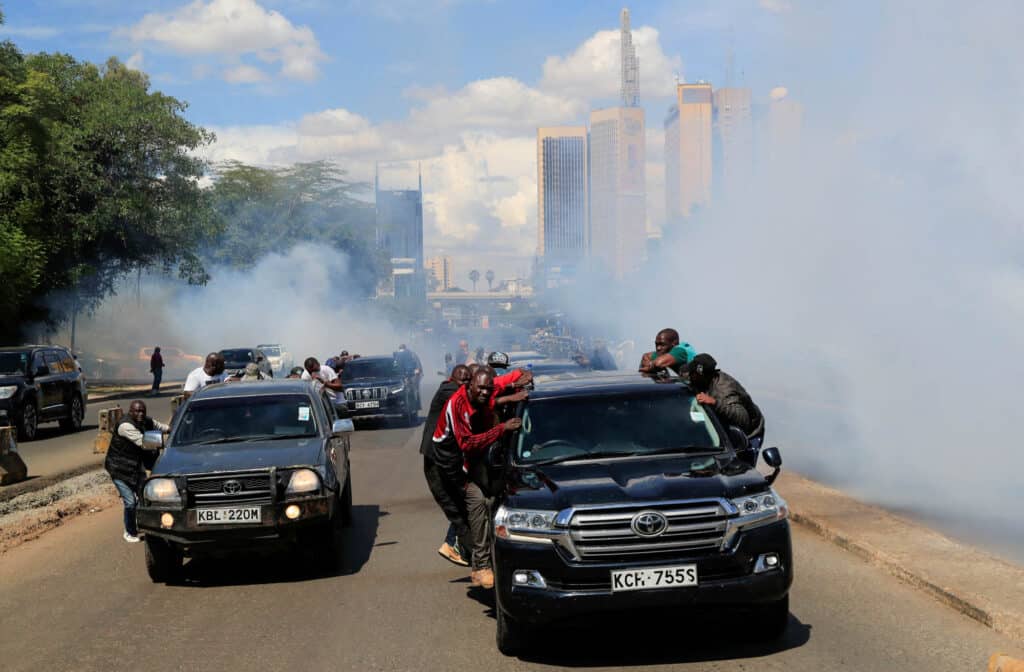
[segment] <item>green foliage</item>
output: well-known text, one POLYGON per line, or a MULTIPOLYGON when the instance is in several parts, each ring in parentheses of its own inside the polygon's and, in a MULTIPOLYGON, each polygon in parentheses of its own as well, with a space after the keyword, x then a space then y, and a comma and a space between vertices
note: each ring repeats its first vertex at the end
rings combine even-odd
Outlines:
POLYGON ((118 279, 134 270, 156 267, 169 272, 176 267, 181 277, 191 282, 204 282, 208 277, 194 250, 221 229, 208 192, 198 186, 206 166, 194 151, 213 141, 213 135, 183 119, 185 103, 149 89, 149 78, 111 58, 102 68, 62 54, 22 55, 11 42, 0 43, 0 242, 0 280, 7 289, 0 304, 0 341, 14 341, 29 322, 41 320, 55 325, 66 313, 51 300, 63 293, 76 308, 93 306, 111 292, 118 279))
POLYGON ((351 272, 346 280, 357 283, 352 289, 365 296, 372 294, 379 280, 390 273, 389 262, 375 243, 374 205, 358 197, 368 192, 368 185, 349 180, 345 172, 330 162, 301 163, 285 168, 259 168, 235 162, 227 162, 217 167, 213 196, 216 211, 225 224, 223 232, 208 248, 206 259, 209 263, 243 269, 252 268, 265 254, 286 252, 300 242, 321 245, 328 254, 334 249, 348 254, 351 272))

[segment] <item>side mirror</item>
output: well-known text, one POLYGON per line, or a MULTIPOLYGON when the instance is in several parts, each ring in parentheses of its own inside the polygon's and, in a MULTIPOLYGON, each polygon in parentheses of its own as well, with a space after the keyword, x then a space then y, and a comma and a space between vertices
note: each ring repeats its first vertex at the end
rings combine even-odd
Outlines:
POLYGON ((780 452, 777 447, 768 447, 763 450, 762 453, 765 463, 774 468, 780 468, 782 464, 782 460, 780 452))
POLYGON ((157 429, 152 431, 146 431, 143 436, 143 447, 148 450, 161 450, 164 446, 163 437, 163 433, 157 429))
POLYGON ((332 425, 332 435, 337 436, 350 434, 355 431, 354 422, 350 419, 346 418, 344 419, 336 419, 332 425))

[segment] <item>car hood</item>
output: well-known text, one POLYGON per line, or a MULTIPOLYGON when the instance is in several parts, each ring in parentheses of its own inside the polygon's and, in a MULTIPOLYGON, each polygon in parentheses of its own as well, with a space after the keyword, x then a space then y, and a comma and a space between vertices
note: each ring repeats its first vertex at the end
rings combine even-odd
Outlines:
POLYGON ((559 464, 536 467, 514 467, 510 470, 508 483, 509 495, 507 504, 513 507, 558 510, 572 506, 721 497, 730 498, 764 490, 767 486, 764 476, 744 463, 725 457, 666 456, 660 457, 616 459, 559 464))
POLYGON ((344 381, 344 388, 376 387, 401 385, 404 382, 402 378, 391 377, 389 378, 355 378, 344 381))
POLYGON ((199 446, 168 447, 159 458, 153 470, 153 475, 195 474, 216 471, 226 471, 302 465, 316 465, 322 462, 321 451, 323 439, 318 437, 272 441, 228 443, 199 446))

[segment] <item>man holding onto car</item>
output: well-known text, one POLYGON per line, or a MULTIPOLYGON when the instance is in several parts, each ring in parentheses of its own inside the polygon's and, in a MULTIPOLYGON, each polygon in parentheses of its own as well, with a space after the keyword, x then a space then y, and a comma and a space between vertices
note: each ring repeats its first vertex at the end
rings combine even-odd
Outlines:
POLYGON ((666 369, 671 369, 680 375, 686 375, 686 364, 695 357, 696 351, 689 343, 681 342, 678 332, 670 327, 657 332, 655 343, 655 351, 645 353, 642 357, 639 367, 640 373, 654 373, 666 369))
POLYGON ((696 399, 699 403, 713 407, 716 414, 725 424, 738 427, 746 434, 751 448, 755 451, 760 448, 764 438, 765 420, 761 411, 741 384, 730 375, 717 369, 717 362, 710 354, 702 353, 695 356, 688 364, 689 380, 690 387, 698 393, 696 399))
POLYGON ((139 541, 135 515, 138 504, 138 493, 145 477, 145 469, 155 455, 144 449, 143 442, 144 432, 158 430, 164 433, 169 432, 169 426, 159 422, 146 415, 146 404, 140 400, 136 400, 131 403, 127 416, 121 420, 115 429, 103 466, 110 476, 122 500, 124 508, 124 530, 123 537, 126 542, 135 543, 139 541))
POLYGON ((304 366, 305 370, 301 377, 304 380, 314 380, 322 384, 331 400, 336 403, 338 393, 343 392, 343 386, 340 378, 332 368, 325 365, 321 365, 315 357, 309 357, 304 362, 304 366))
POLYGON ((225 360, 223 355, 217 352, 212 352, 207 355, 203 366, 192 371, 186 379, 183 390, 184 398, 187 399, 200 389, 210 384, 223 382, 227 377, 225 373, 225 360))

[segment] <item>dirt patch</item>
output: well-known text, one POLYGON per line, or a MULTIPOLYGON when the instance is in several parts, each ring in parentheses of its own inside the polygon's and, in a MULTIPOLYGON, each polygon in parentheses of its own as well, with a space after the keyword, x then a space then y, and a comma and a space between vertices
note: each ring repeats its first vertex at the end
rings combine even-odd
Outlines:
POLYGON ((35 539, 69 519, 79 515, 96 512, 114 506, 120 506, 120 500, 108 474, 103 469, 94 469, 88 472, 35 491, 22 494, 0 503, 0 555, 21 544, 35 539))

